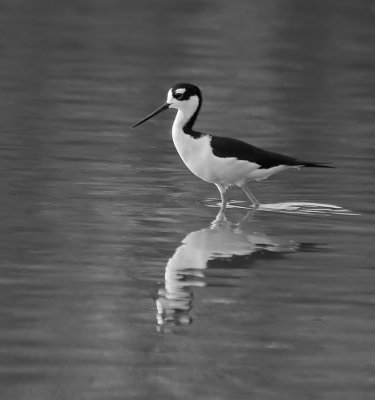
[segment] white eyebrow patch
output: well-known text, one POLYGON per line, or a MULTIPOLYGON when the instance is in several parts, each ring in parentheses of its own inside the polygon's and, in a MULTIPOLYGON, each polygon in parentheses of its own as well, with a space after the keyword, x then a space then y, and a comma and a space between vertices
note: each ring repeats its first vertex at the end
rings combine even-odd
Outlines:
POLYGON ((180 89, 177 89, 176 88, 175 93, 179 94, 183 94, 187 91, 186 90, 185 88, 178 88, 180 89))

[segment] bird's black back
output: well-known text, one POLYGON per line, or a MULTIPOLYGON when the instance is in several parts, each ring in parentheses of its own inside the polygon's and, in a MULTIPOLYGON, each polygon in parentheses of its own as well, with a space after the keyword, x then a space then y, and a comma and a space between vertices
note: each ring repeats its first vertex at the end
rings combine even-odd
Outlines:
POLYGON ((211 141, 210 143, 215 156, 223 158, 233 157, 238 159, 255 163, 261 166, 259 168, 272 168, 280 165, 314 167, 319 167, 332 168, 332 167, 324 164, 302 161, 295 158, 277 153, 264 150, 237 139, 215 136, 211 136, 211 141))

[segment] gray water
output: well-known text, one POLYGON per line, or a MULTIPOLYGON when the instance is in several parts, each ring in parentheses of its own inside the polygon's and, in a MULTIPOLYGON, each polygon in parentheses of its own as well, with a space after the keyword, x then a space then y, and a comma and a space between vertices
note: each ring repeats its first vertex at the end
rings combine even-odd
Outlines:
POLYGON ((375 145, 375 4, 369 0, 338 0, 303 2, 298 0, 244 1, 145 1, 129 2, 89 0, 57 2, 1 0, 0 5, 0 183, 1 187, 0 340, 0 399, 80 399, 258 399, 262 400, 373 399, 375 395, 374 149, 375 145), (286 172, 252 187, 263 209, 246 217, 248 204, 241 190, 230 190, 231 205, 224 221, 215 221, 219 196, 216 188, 190 175, 175 151, 169 134, 174 112, 167 112, 133 131, 129 127, 165 101, 167 90, 177 81, 190 81, 202 87, 204 104, 197 128, 218 135, 229 135, 267 149, 315 161, 333 163, 338 168, 286 172))

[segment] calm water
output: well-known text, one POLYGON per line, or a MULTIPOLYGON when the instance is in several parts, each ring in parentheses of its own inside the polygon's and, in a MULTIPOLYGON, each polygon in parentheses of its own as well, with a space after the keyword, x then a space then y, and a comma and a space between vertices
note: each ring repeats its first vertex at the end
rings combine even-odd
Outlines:
POLYGON ((290 0, 155 2, 84 1, 52 3, 48 1, 0 1, 0 79, 1 253, 0 276, 0 400, 99 399, 258 399, 262 400, 373 399, 375 395, 374 149, 375 145, 375 6, 373 1, 332 0, 317 2, 290 0), (261 210, 248 217, 244 195, 234 188, 230 193, 233 207, 226 212, 227 221, 215 222, 219 196, 215 187, 198 180, 187 171, 175 152, 169 133, 174 112, 168 112, 134 131, 128 127, 164 102, 170 85, 178 81, 193 81, 203 89, 205 101, 199 124, 200 130, 236 137, 266 148, 312 160, 333 162, 338 169, 287 172, 252 187, 262 203, 318 202, 350 210, 321 206, 287 212, 261 210))

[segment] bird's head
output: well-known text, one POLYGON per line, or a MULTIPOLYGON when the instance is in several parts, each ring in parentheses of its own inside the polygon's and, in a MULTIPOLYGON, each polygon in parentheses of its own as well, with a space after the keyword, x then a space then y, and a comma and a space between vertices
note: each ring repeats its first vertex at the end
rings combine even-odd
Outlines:
POLYGON ((167 102, 157 109, 152 113, 134 125, 133 128, 143 123, 165 110, 169 108, 173 108, 178 110, 182 112, 187 120, 191 119, 199 110, 201 106, 202 100, 201 92, 199 88, 193 84, 185 83, 180 83, 173 86, 168 92, 167 98, 167 102))

